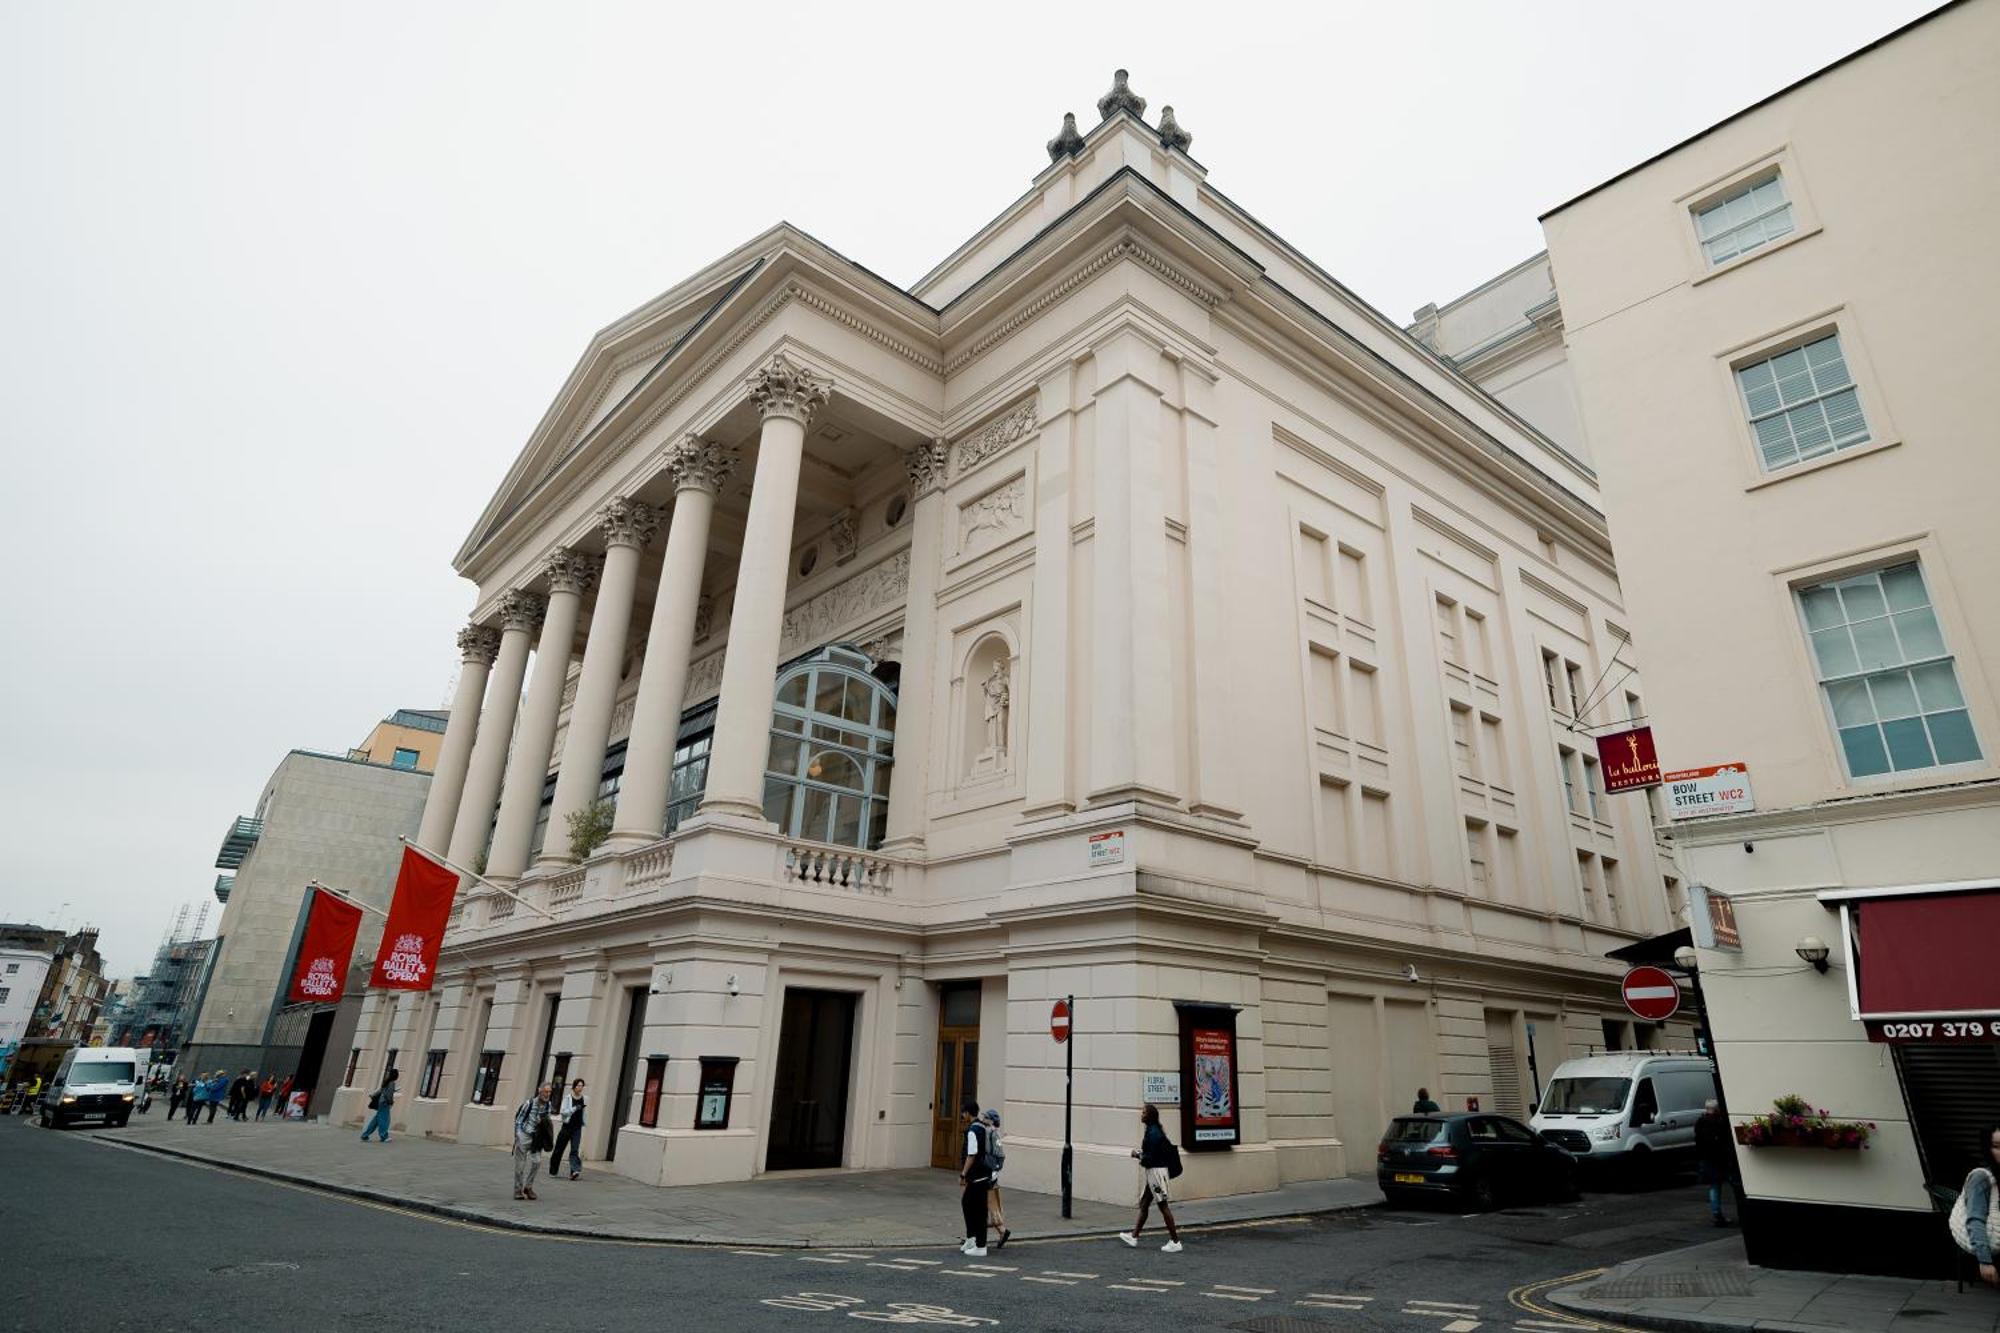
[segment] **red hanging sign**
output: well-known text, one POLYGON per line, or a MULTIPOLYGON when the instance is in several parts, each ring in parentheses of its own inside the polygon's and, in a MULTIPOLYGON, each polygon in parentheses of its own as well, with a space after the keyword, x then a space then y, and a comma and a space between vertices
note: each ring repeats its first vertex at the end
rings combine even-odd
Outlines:
POLYGON ((362 918, 362 908, 315 887, 287 996, 289 1003, 335 1003, 343 997, 347 973, 362 918))
POLYGON ((1661 785, 1662 779, 1651 727, 1642 726, 1619 733, 1599 736, 1596 743, 1605 791, 1609 794, 1661 785))
POLYGON ((370 982, 371 988, 426 991, 432 986, 442 938, 458 884, 458 874, 406 845, 393 898, 370 982))

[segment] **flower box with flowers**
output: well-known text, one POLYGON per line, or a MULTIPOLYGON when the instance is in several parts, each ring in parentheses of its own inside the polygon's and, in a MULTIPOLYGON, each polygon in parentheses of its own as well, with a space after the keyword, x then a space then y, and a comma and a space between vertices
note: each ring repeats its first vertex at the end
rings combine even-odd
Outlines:
POLYGON ((1865 1149, 1876 1128, 1875 1122, 1835 1121, 1824 1108, 1815 1109, 1800 1096, 1793 1094, 1775 1100, 1772 1111, 1734 1128, 1737 1143, 1751 1147, 1802 1147, 1832 1149, 1865 1149))

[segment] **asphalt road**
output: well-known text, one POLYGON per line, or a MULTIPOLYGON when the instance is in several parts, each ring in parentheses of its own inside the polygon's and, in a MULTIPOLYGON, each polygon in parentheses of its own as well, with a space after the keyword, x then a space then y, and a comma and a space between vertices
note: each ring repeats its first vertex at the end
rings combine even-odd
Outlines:
MULTIPOLYGON (((1714 1237, 1699 1190, 1689 1184, 1645 1193, 1587 1194, 1580 1204, 1513 1209, 1483 1216, 1378 1208, 1311 1219, 1188 1233, 1185 1253, 1163 1255, 1151 1230, 1136 1251, 1112 1239, 1018 1242, 973 1261, 948 1249, 767 1252, 545 1239, 435 1219, 115 1147, 116 1132, 44 1132, 10 1116, 0 1121, 0 1330, 363 1329, 403 1333, 425 1330, 800 1330, 854 1328, 855 1323, 1024 1330, 1235 1329, 1258 1333, 1560 1333, 1566 1326, 1509 1307, 1510 1289, 1714 1237)), ((941 1200, 940 1231, 949 1235, 956 1219, 941 1200)))

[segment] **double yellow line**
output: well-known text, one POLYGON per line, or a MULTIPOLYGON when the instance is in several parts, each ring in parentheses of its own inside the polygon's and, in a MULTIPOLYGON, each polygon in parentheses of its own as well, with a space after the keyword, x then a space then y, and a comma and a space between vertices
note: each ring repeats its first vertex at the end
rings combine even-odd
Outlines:
POLYGON ((1601 1275, 1609 1270, 1600 1267, 1517 1287, 1509 1291, 1507 1300, 1514 1308, 1553 1321, 1559 1321, 1607 1333, 1649 1333, 1647 1331, 1540 1304, 1536 1298, 1551 1289, 1585 1281, 1601 1275))

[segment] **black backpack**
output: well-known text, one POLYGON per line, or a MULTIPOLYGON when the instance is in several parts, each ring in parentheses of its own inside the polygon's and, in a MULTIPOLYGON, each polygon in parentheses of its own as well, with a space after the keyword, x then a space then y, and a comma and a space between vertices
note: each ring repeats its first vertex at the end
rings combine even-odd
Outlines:
POLYGON ((1168 1139, 1166 1146, 1168 1159, 1166 1169, 1170 1179, 1178 1178, 1184 1172, 1179 1148, 1168 1139))
POLYGON ((993 1136, 989 1127, 976 1123, 973 1128, 978 1137, 979 1150, 976 1156, 976 1160, 979 1171, 985 1176, 990 1177, 997 1175, 1005 1159, 995 1151, 993 1136))

